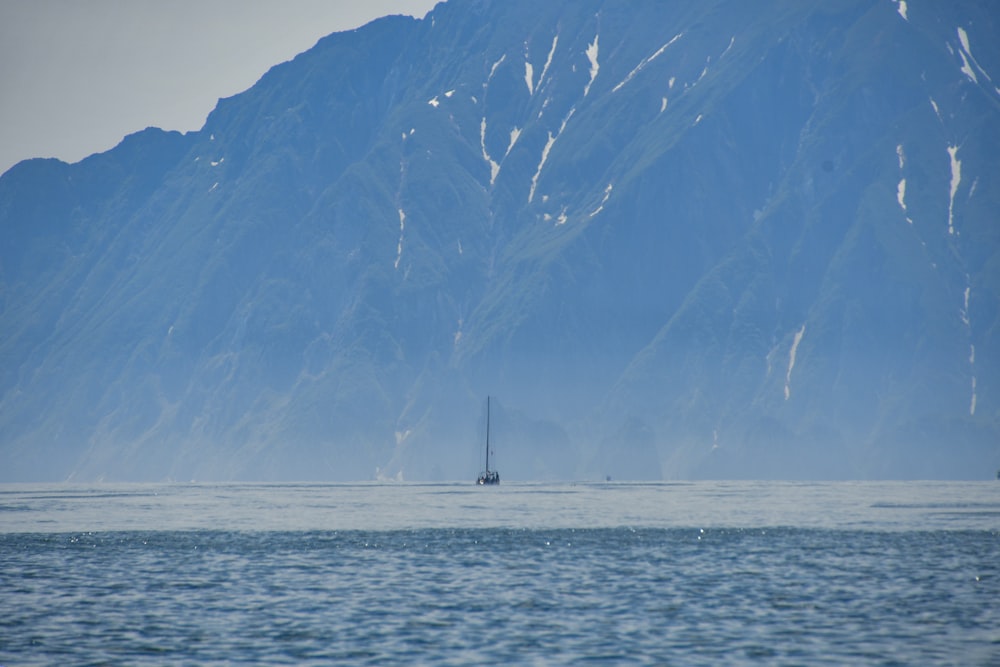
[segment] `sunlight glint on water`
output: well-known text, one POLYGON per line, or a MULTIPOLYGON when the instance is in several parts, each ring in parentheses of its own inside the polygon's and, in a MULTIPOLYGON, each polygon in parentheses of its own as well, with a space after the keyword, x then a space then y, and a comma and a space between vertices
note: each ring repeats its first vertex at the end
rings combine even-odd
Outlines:
POLYGON ((503 485, 495 489, 462 485, 194 485, 6 486, 0 488, 0 657, 2 665, 178 663, 355 664, 572 664, 586 659, 649 664, 995 664, 1000 645, 1000 485, 971 483, 816 484, 700 483, 635 485, 627 484, 503 485))

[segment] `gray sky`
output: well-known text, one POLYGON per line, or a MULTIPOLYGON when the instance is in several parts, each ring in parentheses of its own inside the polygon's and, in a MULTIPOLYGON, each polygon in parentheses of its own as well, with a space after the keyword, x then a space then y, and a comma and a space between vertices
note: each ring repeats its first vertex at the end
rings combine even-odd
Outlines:
POLYGON ((219 98, 231 96, 252 86, 270 67, 312 47, 319 38, 333 32, 352 29, 386 14, 406 14, 422 17, 437 3, 432 0, 0 0, 0 174, 22 159, 33 157, 57 157, 71 163, 114 147, 125 135, 151 126, 184 131, 199 129, 219 98))

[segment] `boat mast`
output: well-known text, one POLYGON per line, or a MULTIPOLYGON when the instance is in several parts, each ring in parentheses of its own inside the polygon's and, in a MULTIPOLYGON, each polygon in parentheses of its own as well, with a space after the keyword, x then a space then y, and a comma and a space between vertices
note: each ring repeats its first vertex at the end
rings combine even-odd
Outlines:
POLYGON ((486 443, 486 472, 489 473, 489 452, 490 446, 489 442, 490 420, 490 398, 488 395, 487 402, 487 420, 486 443))

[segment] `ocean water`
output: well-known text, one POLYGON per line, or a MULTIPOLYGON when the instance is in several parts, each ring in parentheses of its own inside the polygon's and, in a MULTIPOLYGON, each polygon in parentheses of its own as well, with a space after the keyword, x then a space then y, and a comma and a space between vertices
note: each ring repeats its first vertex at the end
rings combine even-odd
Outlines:
POLYGON ((0 486, 0 665, 412 664, 899 665, 1000 665, 1000 482, 968 483, 696 483, 505 484, 493 488, 460 484, 0 486))

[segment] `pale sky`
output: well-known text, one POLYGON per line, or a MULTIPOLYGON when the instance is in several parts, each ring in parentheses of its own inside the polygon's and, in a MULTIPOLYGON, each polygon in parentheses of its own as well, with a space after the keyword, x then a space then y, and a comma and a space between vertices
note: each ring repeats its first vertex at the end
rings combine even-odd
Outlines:
POLYGON ((219 98, 231 96, 252 86, 270 67, 311 48, 319 38, 333 32, 352 29, 383 15, 406 14, 423 18, 438 0, 0 0, 0 174, 25 157, 56 157, 70 163, 113 147, 126 135, 151 126, 184 131, 200 129, 219 98))

